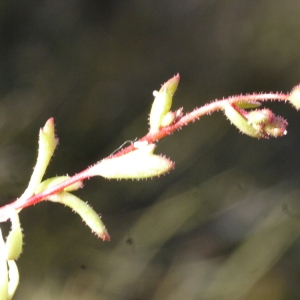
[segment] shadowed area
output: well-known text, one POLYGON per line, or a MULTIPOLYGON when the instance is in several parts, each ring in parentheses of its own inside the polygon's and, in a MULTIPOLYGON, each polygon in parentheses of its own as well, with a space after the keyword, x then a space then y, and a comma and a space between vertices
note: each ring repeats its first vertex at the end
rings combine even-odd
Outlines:
MULTIPOLYGON (((85 182, 85 188, 75 193, 100 213, 111 237, 111 242, 103 242, 95 237, 76 214, 62 205, 46 202, 23 210, 20 214, 24 237, 23 253, 17 262, 20 273, 20 284, 14 299, 108 300, 239 299, 299 299, 300 219, 299 162, 300 114, 288 104, 272 103, 267 106, 289 121, 288 135, 280 139, 256 140, 239 133, 221 113, 208 116, 160 141, 155 152, 164 154, 176 163, 175 169, 165 176, 143 181, 118 181, 95 178, 85 182)), ((4 205, 21 195, 27 185, 36 159, 38 131, 50 117, 54 117, 60 142, 46 174, 48 177, 76 173, 110 154, 126 141, 133 141, 147 133, 149 113, 153 99, 152 92, 175 74, 180 73, 181 81, 173 101, 173 110, 183 107, 185 113, 212 100, 235 94, 265 91, 289 91, 300 82, 299 58, 300 34, 299 3, 295 1, 177 1, 103 1, 99 0, 29 1, 22 2, 10 1, 0 3, 0 204, 4 205)), ((3 224, 4 232, 9 227, 3 224)))

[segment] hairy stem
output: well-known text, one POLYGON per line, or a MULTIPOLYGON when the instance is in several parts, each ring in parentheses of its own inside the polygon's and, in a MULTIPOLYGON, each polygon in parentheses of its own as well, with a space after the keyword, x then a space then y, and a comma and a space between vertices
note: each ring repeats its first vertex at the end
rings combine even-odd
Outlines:
MULTIPOLYGON (((197 108, 190 112, 178 118, 175 122, 168 126, 160 128, 155 132, 150 132, 138 140, 139 143, 145 141, 149 144, 157 141, 192 122, 194 122, 204 115, 209 115, 214 112, 224 109, 225 105, 237 103, 248 103, 252 101, 258 101, 263 102, 275 100, 276 101, 287 101, 291 94, 271 93, 266 93, 264 94, 238 95, 220 100, 216 100, 199 108, 197 108)), ((15 201, 0 208, 0 222, 6 221, 9 217, 9 211, 12 207, 17 210, 36 204, 46 199, 50 196, 59 193, 67 187, 79 181, 82 181, 87 179, 92 176, 88 173, 89 167, 87 169, 69 178, 63 182, 27 198, 20 198, 15 200, 15 201)), ((133 143, 127 147, 120 150, 107 158, 108 159, 124 155, 136 149, 135 144, 133 143)))

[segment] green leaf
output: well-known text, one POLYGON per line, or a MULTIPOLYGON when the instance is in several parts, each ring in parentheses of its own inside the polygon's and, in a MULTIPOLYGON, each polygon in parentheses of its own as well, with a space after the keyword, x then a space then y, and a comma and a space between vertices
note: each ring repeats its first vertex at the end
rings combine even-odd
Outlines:
POLYGON ((12 299, 14 295, 16 290, 19 283, 19 274, 17 266, 14 260, 9 260, 8 263, 8 268, 9 266, 8 273, 9 278, 8 287, 8 300, 12 299))
POLYGON ((7 238, 6 245, 6 255, 8 260, 14 260, 18 258, 22 252, 23 238, 22 232, 21 228, 16 228, 11 230, 7 238))
POLYGON ((90 228, 95 234, 104 240, 110 240, 110 237, 99 215, 95 211, 92 207, 82 200, 74 195, 66 192, 62 192, 55 195, 48 196, 48 200, 59 203, 63 204, 71 208, 75 212, 80 215, 83 220, 90 228))
POLYGON ((255 138, 259 138, 264 137, 264 136, 260 130, 252 126, 245 117, 240 114, 231 104, 227 104, 225 107, 224 112, 228 119, 243 133, 247 135, 255 138))
POLYGON ((158 131, 160 127, 164 127, 170 124, 165 125, 165 122, 162 122, 167 113, 170 111, 172 104, 172 99, 174 94, 176 90, 180 79, 179 74, 177 74, 177 75, 170 79, 164 84, 163 85, 159 91, 154 91, 153 94, 155 97, 154 101, 151 108, 149 119, 150 128, 150 132, 156 132, 158 131))
POLYGON ((13 210, 12 209, 10 218, 12 223, 12 228, 7 237, 6 244, 5 243, 6 252, 6 256, 7 260, 14 260, 18 258, 22 252, 23 240, 22 230, 20 226, 19 216, 17 212, 13 210))
POLYGON ((158 155, 154 155, 153 152, 155 148, 155 144, 150 144, 126 154, 118 157, 105 159, 101 161, 93 166, 89 168, 88 173, 92 176, 96 176, 96 175, 111 179, 139 179, 152 177, 161 175, 169 171, 174 167, 174 163, 165 157, 158 155))
POLYGON ((54 119, 50 118, 46 123, 44 127, 40 129, 39 138, 39 145, 38 156, 37 161, 28 186, 25 191, 19 199, 25 199, 33 195, 35 189, 41 182, 47 167, 58 143, 58 139, 55 138, 54 125, 54 119))
MULTIPOLYGON (((35 194, 37 194, 47 189, 57 185, 65 181, 71 177, 67 176, 56 176, 58 177, 53 177, 46 180, 45 180, 38 185, 35 190, 35 194)), ((79 181, 65 188, 64 191, 69 192, 77 190, 83 186, 83 182, 79 181)))
POLYGON ((5 245, 2 234, 1 229, 0 230, 0 299, 2 300, 7 299, 8 295, 8 272, 6 256, 6 250, 5 245))

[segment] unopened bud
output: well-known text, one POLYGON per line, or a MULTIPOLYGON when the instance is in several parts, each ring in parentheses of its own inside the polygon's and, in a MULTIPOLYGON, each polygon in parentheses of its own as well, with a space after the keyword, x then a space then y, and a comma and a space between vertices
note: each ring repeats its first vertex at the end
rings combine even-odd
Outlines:
POLYGON ((272 122, 269 123, 264 126, 264 130, 269 136, 276 137, 280 137, 287 134, 287 132, 286 128, 288 124, 286 120, 280 117, 277 116, 273 118, 272 122))
POLYGON ((289 100, 296 109, 300 109, 300 84, 296 86, 292 89, 292 90, 289 97, 289 100))
POLYGON ((258 138, 279 137, 285 135, 287 132, 286 128, 288 124, 286 120, 279 116, 275 116, 273 112, 269 109, 263 109, 247 112, 236 106, 231 104, 229 104, 225 107, 224 111, 229 120, 242 132, 252 137, 258 138))
POLYGON ((247 114, 247 119, 250 124, 266 124, 272 121, 272 120, 275 116, 273 112, 269 109, 263 109, 259 110, 255 110, 251 111, 247 114))
POLYGON ((162 119, 161 123, 161 127, 165 127, 171 125, 174 121, 176 117, 176 113, 172 111, 169 111, 162 119))

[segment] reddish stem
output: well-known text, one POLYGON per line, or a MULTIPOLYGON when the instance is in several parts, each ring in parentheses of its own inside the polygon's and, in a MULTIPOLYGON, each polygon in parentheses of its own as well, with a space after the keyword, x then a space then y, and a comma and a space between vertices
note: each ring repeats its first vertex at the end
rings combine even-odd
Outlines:
MULTIPOLYGON (((280 101, 287 101, 289 97, 289 94, 271 93, 262 94, 242 95, 233 96, 220 100, 216 100, 201 107, 195 109, 191 112, 187 113, 174 123, 169 126, 161 128, 158 132, 154 133, 149 133, 137 141, 147 141, 149 144, 161 139, 179 129, 184 126, 188 125, 189 123, 194 122, 204 115, 209 115, 212 113, 223 109, 226 104, 231 103, 248 103, 252 101, 261 101, 261 102, 273 100, 280 101)), ((136 149, 133 143, 125 148, 120 150, 114 154, 110 156, 110 158, 117 157, 123 155, 132 151, 136 149)))
MULTIPOLYGON (((290 94, 270 93, 265 94, 239 95, 223 99, 214 101, 190 112, 181 117, 174 123, 169 126, 161 128, 155 133, 150 132, 146 135, 137 141, 147 141, 149 144, 161 139, 188 124, 197 120, 201 117, 223 109, 226 104, 231 103, 248 103, 252 101, 261 101, 261 102, 273 100, 280 101, 287 101, 290 94)), ((57 185, 47 189, 40 193, 31 196, 30 198, 21 200, 17 199, 15 201, 0 208, 0 222, 6 221, 9 217, 9 211, 12 207, 17 210, 36 204, 46 199, 50 196, 56 194, 74 183, 88 179, 90 175, 87 169, 69 178, 63 182, 57 185)), ((135 150, 134 143, 110 156, 107 159, 120 156, 135 150)))

